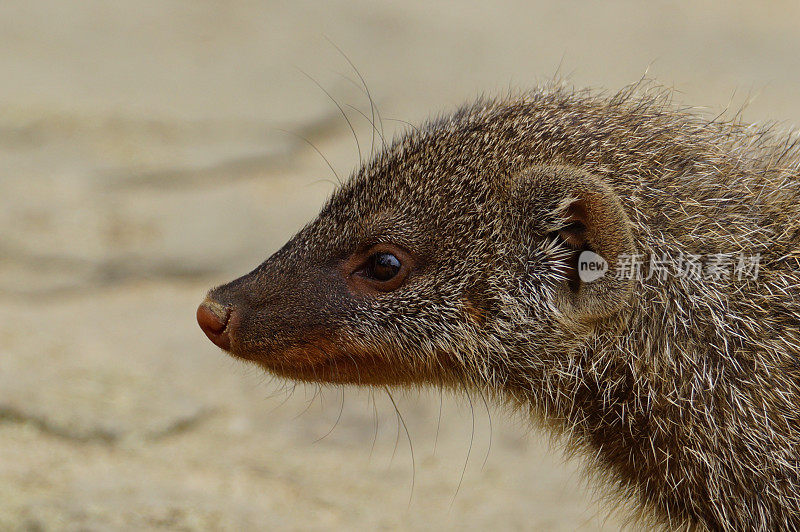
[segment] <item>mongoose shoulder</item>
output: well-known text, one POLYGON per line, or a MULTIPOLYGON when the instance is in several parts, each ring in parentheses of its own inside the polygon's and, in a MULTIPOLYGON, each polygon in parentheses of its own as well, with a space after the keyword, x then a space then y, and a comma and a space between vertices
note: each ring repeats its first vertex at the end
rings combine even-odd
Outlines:
POLYGON ((667 94, 627 90, 610 97, 553 86, 499 99, 483 99, 405 133, 359 169, 332 196, 316 218, 253 272, 212 290, 197 312, 200 324, 213 343, 280 376, 307 381, 365 385, 427 384, 454 388, 477 387, 543 421, 592 459, 593 469, 665 526, 729 530, 800 529, 800 171, 793 137, 762 128, 709 119, 671 104, 667 94), (591 279, 584 275, 588 256, 599 269, 591 279))

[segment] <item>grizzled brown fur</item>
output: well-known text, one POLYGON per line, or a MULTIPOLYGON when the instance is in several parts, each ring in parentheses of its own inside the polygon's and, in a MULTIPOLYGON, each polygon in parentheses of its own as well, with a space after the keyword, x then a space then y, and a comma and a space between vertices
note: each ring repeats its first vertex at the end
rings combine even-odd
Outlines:
POLYGON ((307 381, 361 384, 428 384, 481 389, 545 422, 591 460, 595 471, 640 505, 642 512, 665 526, 731 530, 800 529, 800 183, 797 151, 789 138, 754 127, 708 120, 673 106, 663 91, 631 90, 609 97, 554 86, 498 99, 483 99, 402 136, 359 170, 331 198, 318 217, 252 273, 211 291, 198 316, 210 338, 236 356, 254 361, 275 374, 307 381), (725 276, 715 281, 674 275, 619 279, 612 273, 592 283, 582 283, 575 273, 576 254, 585 248, 601 255, 615 268, 623 255, 637 253, 645 257, 761 253, 758 278, 725 276), (376 283, 358 269, 379 248, 397 255, 404 268, 399 286, 376 283))

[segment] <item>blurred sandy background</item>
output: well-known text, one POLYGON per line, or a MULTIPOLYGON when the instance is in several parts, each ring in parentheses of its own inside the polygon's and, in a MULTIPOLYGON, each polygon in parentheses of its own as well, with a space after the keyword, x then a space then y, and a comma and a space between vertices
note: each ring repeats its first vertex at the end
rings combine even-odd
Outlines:
POLYGON ((225 2, 217 0, 55 1, 5 0, 0 3, 0 529, 23 530, 328 530, 332 529, 613 530, 621 525, 580 480, 578 461, 566 462, 539 432, 492 409, 491 451, 489 419, 483 403, 445 397, 439 424, 439 393, 397 397, 414 446, 415 479, 408 442, 386 395, 353 390, 298 388, 288 399, 284 385, 227 358, 202 336, 193 311, 209 287, 252 269, 314 214, 331 190, 332 171, 300 135, 315 144, 343 176, 358 162, 354 139, 336 107, 302 71, 317 79, 346 109, 367 152, 371 128, 354 107, 369 115, 369 105, 352 69, 326 37, 342 48, 361 71, 380 110, 387 136, 403 125, 389 118, 415 122, 483 93, 532 86, 560 70, 577 86, 618 89, 645 74, 679 90, 678 100, 716 112, 751 101, 743 116, 751 122, 777 118, 789 128, 800 120, 800 12, 793 2, 752 3, 751 8, 729 2, 325 2, 225 2))

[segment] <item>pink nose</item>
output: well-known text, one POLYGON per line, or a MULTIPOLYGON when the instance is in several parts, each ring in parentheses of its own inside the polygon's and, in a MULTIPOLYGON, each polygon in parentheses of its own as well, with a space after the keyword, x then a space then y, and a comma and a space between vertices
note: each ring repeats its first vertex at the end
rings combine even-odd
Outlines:
POLYGON ((198 323, 204 332, 212 342, 222 349, 227 350, 230 348, 230 338, 227 330, 227 326, 230 318, 230 309, 210 299, 207 299, 198 307, 196 315, 198 323))

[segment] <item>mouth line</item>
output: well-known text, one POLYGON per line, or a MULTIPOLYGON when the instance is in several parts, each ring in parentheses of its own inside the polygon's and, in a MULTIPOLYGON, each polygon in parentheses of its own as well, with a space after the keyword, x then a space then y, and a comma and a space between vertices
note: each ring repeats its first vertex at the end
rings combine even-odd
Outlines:
POLYGON ((234 309, 233 305, 227 305, 222 307, 224 310, 226 319, 225 320, 225 325, 221 334, 225 334, 230 336, 230 331, 232 323, 234 320, 234 309))

